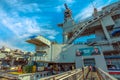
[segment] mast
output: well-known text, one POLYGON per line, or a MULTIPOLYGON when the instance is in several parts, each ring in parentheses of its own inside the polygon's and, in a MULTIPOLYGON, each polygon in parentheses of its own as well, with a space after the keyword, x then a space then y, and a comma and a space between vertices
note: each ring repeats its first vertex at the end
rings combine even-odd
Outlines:
POLYGON ((92 5, 94 9, 94 11, 93 15, 96 16, 97 16, 97 12, 98 12, 97 8, 96 8, 94 3, 92 2, 95 0, 90 0, 92 5))
POLYGON ((68 7, 66 3, 64 5, 66 9, 64 13, 64 18, 65 22, 66 22, 68 18, 72 18, 72 13, 70 9, 68 7))
POLYGON ((95 4, 92 2, 95 0, 90 0, 91 3, 93 7, 94 11, 93 15, 96 16, 97 16, 97 11, 98 13, 96 6, 95 8, 95 4))
POLYGON ((68 8, 68 7, 66 3, 64 5, 67 10, 68 8))
POLYGON ((72 35, 72 31, 74 27, 75 24, 73 19, 72 18, 72 13, 70 9, 69 8, 65 2, 64 7, 65 5, 64 18, 64 22, 60 24, 57 25, 63 29, 63 43, 67 43, 67 42, 71 36, 72 35))

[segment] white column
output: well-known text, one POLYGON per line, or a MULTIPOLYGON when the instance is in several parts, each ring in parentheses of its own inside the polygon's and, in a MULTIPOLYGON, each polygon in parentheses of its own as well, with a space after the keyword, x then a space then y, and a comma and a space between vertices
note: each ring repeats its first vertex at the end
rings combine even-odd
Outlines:
POLYGON ((68 33, 64 33, 63 36, 63 43, 67 43, 68 39, 68 33))

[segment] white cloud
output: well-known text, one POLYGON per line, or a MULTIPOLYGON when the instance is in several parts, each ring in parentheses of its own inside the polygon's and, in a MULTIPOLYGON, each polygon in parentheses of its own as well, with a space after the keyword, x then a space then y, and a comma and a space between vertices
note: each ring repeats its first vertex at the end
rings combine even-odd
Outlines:
POLYGON ((60 32, 58 32, 54 30, 41 28, 40 33, 45 36, 47 35, 48 36, 54 36, 54 37, 60 32))
POLYGON ((40 9, 38 4, 36 3, 32 3, 26 4, 21 1, 17 0, 6 0, 6 3, 9 4, 10 8, 11 6, 13 10, 14 9, 18 11, 20 11, 25 13, 28 12, 26 13, 31 12, 41 12, 43 10, 40 9))
POLYGON ((9 41, 4 41, 0 40, 0 47, 4 46, 9 48, 12 49, 21 49, 17 47, 12 45, 9 41))
POLYGON ((111 3, 112 0, 108 0, 107 4, 108 2, 108 4, 111 3))
POLYGON ((26 4, 20 5, 18 6, 18 10, 24 12, 41 12, 42 11, 38 6, 38 4, 34 3, 30 3, 32 4, 26 4))
POLYGON ((1 20, 0 24, 4 25, 1 27, 5 27, 7 28, 15 34, 13 35, 12 36, 11 40, 2 41, 0 40, 1 47, 2 46, 6 46, 12 48, 18 48, 18 49, 20 48, 18 44, 20 43, 20 44, 24 46, 21 48, 22 49, 26 49, 29 47, 25 47, 25 44, 27 46, 25 42, 25 41, 29 36, 34 35, 41 35, 46 36, 50 39, 55 39, 55 36, 59 33, 55 30, 49 29, 50 27, 51 25, 50 24, 46 24, 45 20, 44 22, 41 22, 41 24, 36 21, 36 16, 35 18, 33 17, 28 18, 30 17, 22 17, 17 14, 19 13, 13 12, 9 13, 5 11, 2 9, 0 9, 0 14, 1 12, 0 17, 0 22, 1 20), (11 14, 15 14, 15 16, 11 16, 11 14), (49 26, 49 27, 45 27, 45 26, 49 26))
POLYGON ((48 36, 48 38, 53 40, 54 39, 56 38, 53 36, 48 36))
POLYGON ((67 2, 65 3, 72 4, 76 1, 74 0, 64 0, 67 2))
POLYGON ((23 51, 27 51, 25 50, 30 51, 35 51, 35 47, 33 45, 29 46, 29 44, 24 42, 21 42, 20 38, 19 40, 13 39, 15 40, 8 40, 6 41, 0 40, 0 48, 4 46, 13 50, 16 49, 22 50, 23 51), (18 47, 18 44, 20 45, 21 43, 22 47, 18 47), (18 43, 16 42, 20 42, 17 44, 14 43, 18 43))
POLYGON ((76 1, 74 0, 58 0, 63 3, 61 4, 63 5, 59 5, 55 7, 57 12, 60 12, 65 9, 64 4, 65 3, 70 6, 76 1))
POLYGON ((64 10, 64 5, 60 5, 56 7, 55 7, 57 12, 62 12, 60 11, 64 10))
POLYGON ((82 20, 91 16, 93 12, 93 7, 90 5, 87 6, 87 7, 83 9, 80 13, 75 16, 75 20, 82 20))
POLYGON ((46 24, 45 23, 41 23, 43 24, 39 26, 38 22, 35 22, 37 21, 33 18, 24 18, 26 17, 22 18, 18 16, 19 17, 12 17, 8 14, 5 12, 1 10, 0 13, 1 11, 0 17, 1 23, 6 27, 12 31, 16 36, 21 37, 26 37, 33 34, 37 34, 48 35, 53 35, 54 36, 58 34, 58 32, 54 30, 44 28, 42 27, 46 24))
MULTIPOLYGON (((92 15, 94 10, 92 9, 94 9, 92 4, 91 3, 83 9, 75 16, 75 20, 79 20, 77 21, 82 20, 91 16, 92 15)), ((111 3, 112 1, 113 3, 113 0, 109 0, 106 2, 99 0, 95 0, 93 3, 95 7, 99 10, 101 10, 101 8, 111 3), (98 4, 98 2, 99 2, 99 3, 98 4)))
POLYGON ((72 4, 76 1, 74 0, 59 0, 59 2, 70 4, 72 4))

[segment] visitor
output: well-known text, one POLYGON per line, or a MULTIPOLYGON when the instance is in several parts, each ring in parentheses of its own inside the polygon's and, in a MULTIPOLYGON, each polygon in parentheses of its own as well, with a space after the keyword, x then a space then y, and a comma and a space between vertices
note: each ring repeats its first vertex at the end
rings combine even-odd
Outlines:
POLYGON ((92 66, 90 64, 89 69, 91 72, 92 70, 92 66))

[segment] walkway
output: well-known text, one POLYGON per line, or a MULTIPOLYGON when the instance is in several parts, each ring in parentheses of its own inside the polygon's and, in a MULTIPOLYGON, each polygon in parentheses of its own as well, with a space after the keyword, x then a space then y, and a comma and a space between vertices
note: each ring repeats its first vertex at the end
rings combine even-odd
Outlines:
POLYGON ((117 79, 113 77, 99 68, 96 68, 96 70, 92 71, 88 68, 90 67, 86 67, 83 69, 78 69, 70 71, 55 75, 43 78, 39 79, 42 80, 117 80, 117 79))

